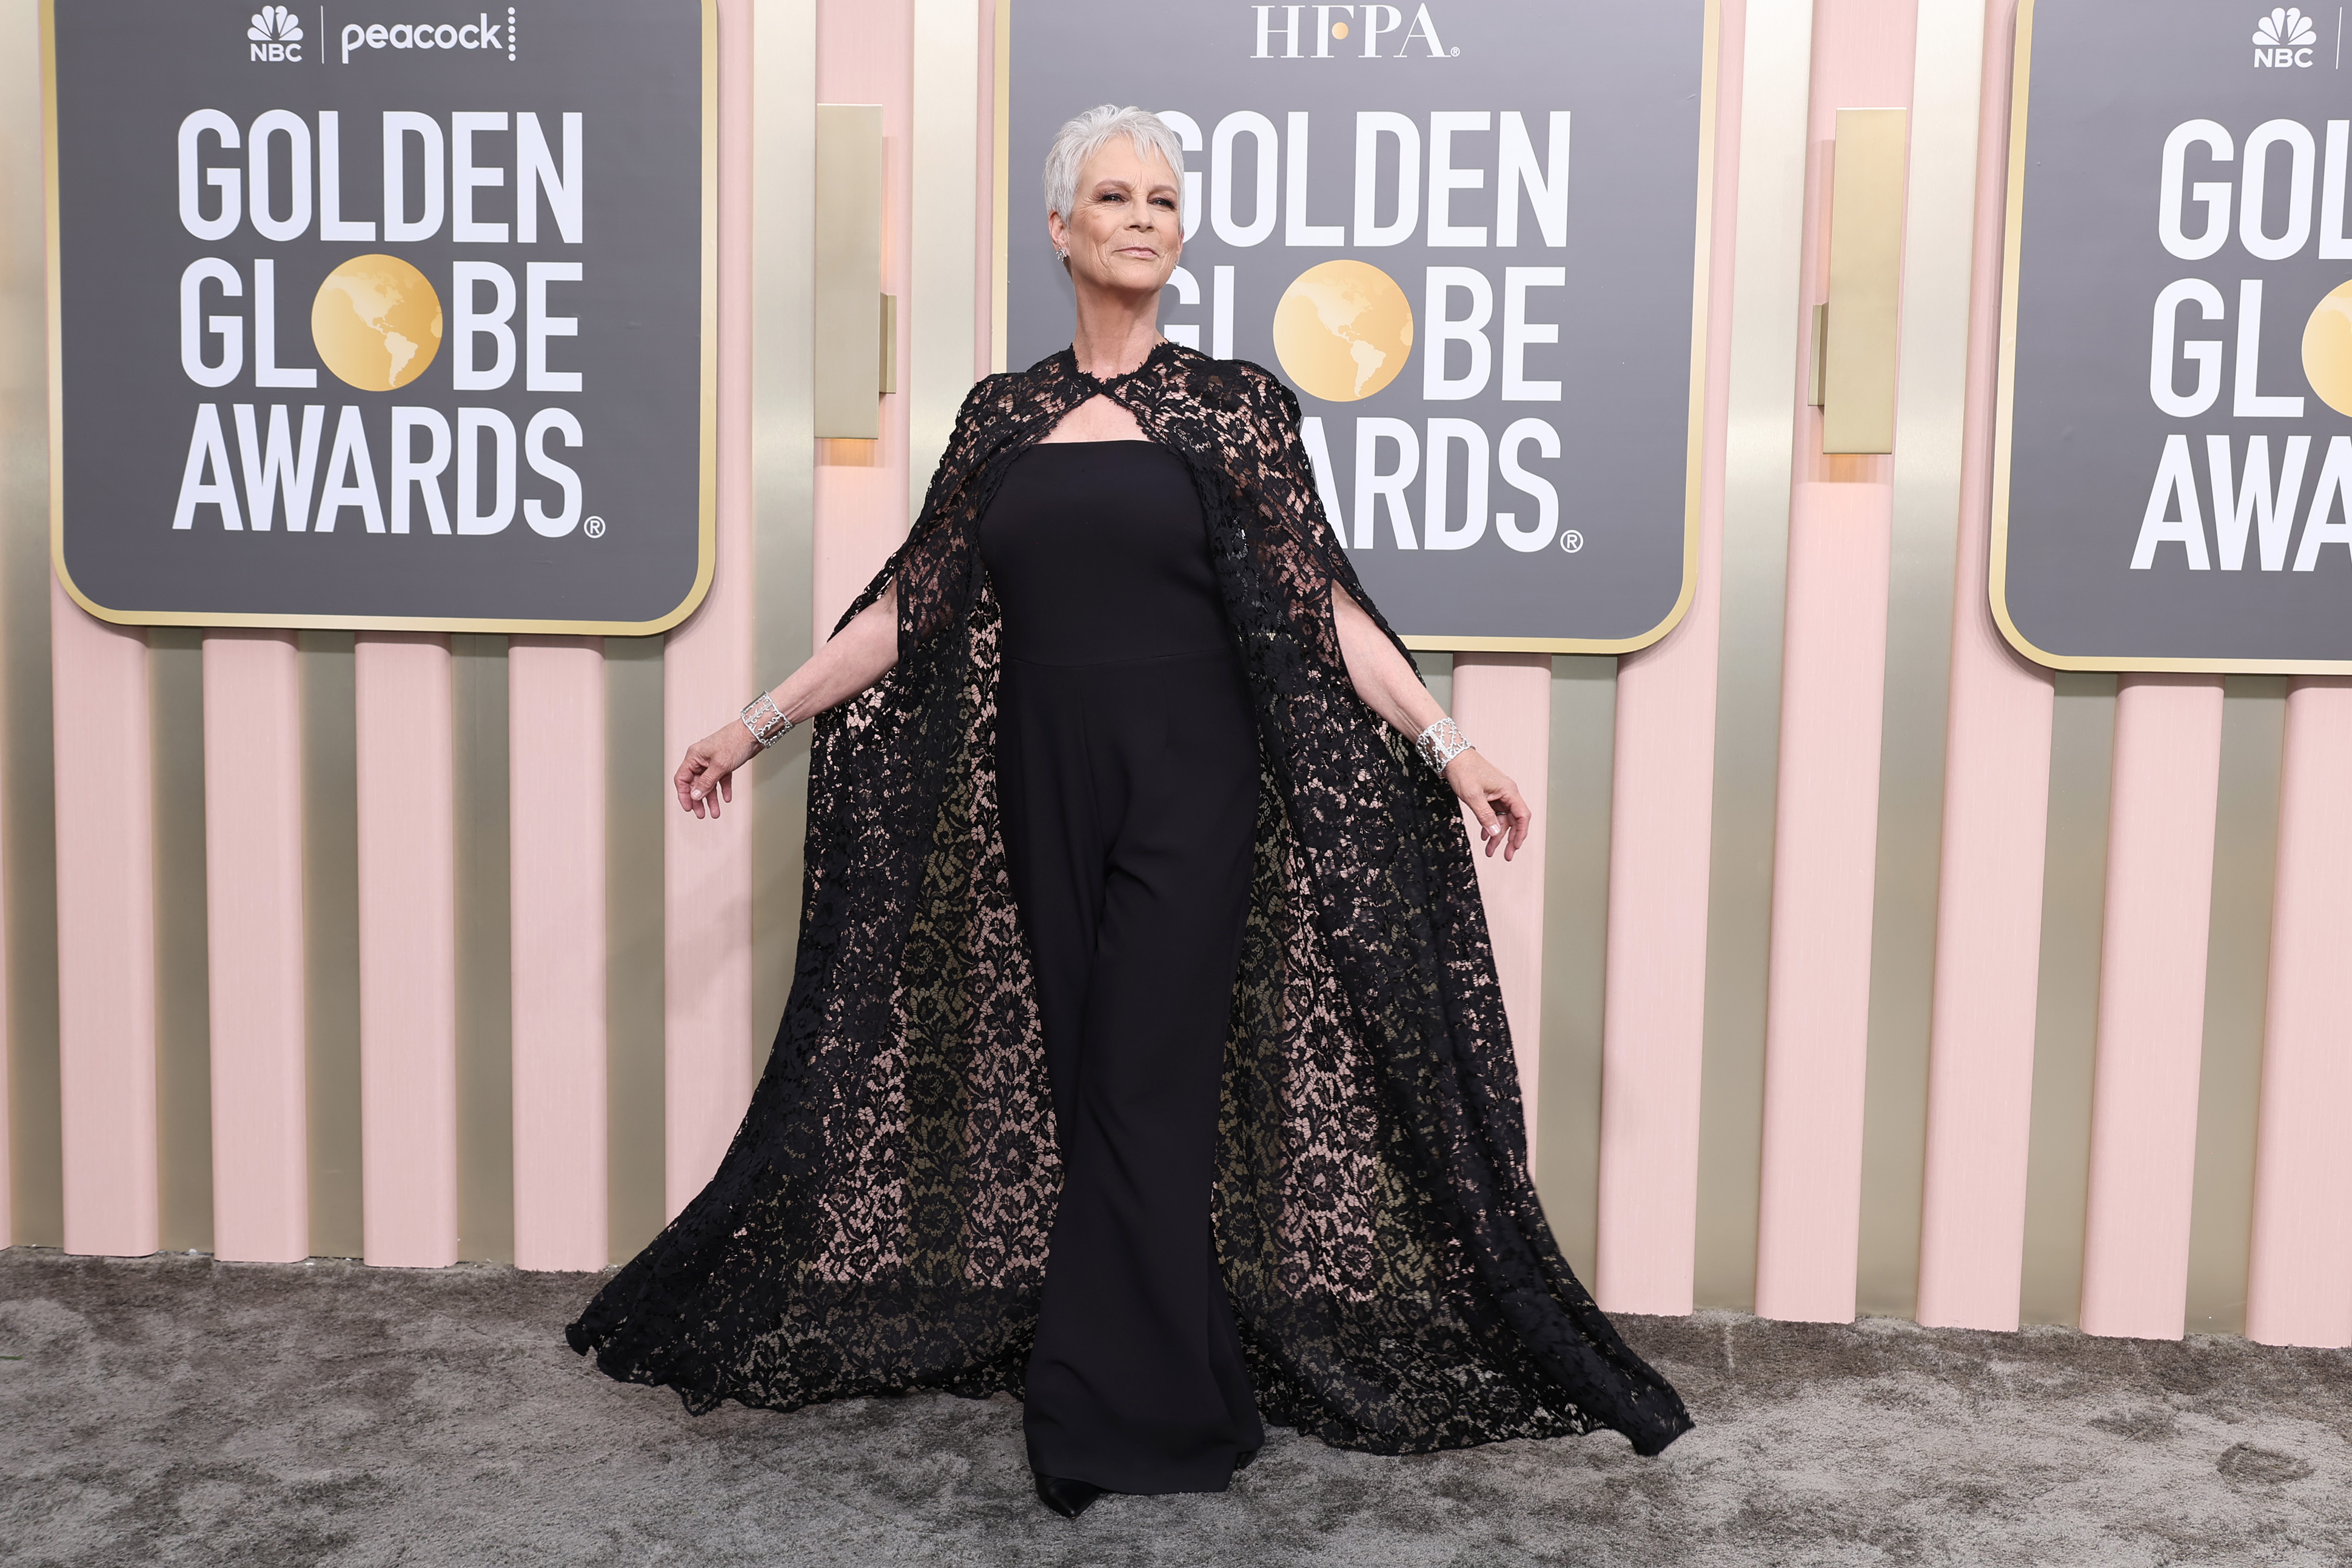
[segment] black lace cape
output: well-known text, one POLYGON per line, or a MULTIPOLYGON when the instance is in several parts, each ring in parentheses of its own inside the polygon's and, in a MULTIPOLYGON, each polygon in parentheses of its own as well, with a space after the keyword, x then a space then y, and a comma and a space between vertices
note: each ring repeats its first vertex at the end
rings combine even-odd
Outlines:
POLYGON ((1207 521, 1215 570, 1255 698, 1263 761, 1255 879, 1227 1051, 1213 1214, 1216 1247, 1265 1417, 1345 1447, 1397 1455, 1611 1427, 1654 1454, 1691 1425, 1673 1388, 1625 1346, 1562 1259, 1530 1185, 1516 1070, 1467 838, 1451 792, 1353 692, 1337 643, 1328 592, 1335 583, 1373 610, 1323 518, 1290 391, 1264 369, 1162 343, 1132 375, 1097 381, 1066 351, 1023 373, 989 377, 969 395, 913 533, 848 614, 898 582, 900 658, 890 677, 814 725, 803 926, 791 1000, 747 1114, 711 1183, 588 1304, 568 1338, 613 1377, 673 1387, 697 1414, 730 1399, 774 1409, 882 1391, 1021 1392, 1061 1178, 1028 954, 1000 842, 994 753, 1001 616, 978 556, 978 524, 1013 458, 1099 391, 1188 464, 1207 521))

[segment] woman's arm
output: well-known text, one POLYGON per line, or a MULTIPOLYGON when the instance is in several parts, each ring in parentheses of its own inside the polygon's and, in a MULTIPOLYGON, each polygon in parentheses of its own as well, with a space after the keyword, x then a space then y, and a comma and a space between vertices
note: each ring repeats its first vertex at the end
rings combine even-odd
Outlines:
MULTIPOLYGON (((1332 587, 1332 605, 1343 661, 1358 696, 1384 720, 1411 738, 1446 715, 1408 663, 1353 597, 1336 584, 1332 587)), ((1445 768, 1445 780, 1479 822, 1485 851, 1490 858, 1499 847, 1507 861, 1512 858, 1532 827, 1532 813, 1515 784, 1475 748, 1459 753, 1445 768)))
MULTIPOLYGON (((895 583, 769 694, 778 710, 796 723, 855 697, 871 687, 894 667, 898 657, 898 623, 895 583)), ((761 748, 739 717, 689 747, 673 780, 680 806, 698 817, 720 816, 722 801, 731 803, 731 773, 761 748)))

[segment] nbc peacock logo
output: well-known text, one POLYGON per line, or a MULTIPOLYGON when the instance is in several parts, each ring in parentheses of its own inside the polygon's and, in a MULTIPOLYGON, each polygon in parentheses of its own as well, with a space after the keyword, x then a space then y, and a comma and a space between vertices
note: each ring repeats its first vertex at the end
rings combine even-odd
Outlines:
POLYGON ((2254 64, 2260 68, 2308 68, 2313 63, 2314 47, 2318 37, 2312 19, 2295 7, 2277 7, 2258 19, 2252 39, 2254 46, 2254 64))
POLYGON ((297 16, 284 5, 269 5, 251 16, 247 34, 249 47, 249 59, 257 62, 299 62, 303 31, 297 16))

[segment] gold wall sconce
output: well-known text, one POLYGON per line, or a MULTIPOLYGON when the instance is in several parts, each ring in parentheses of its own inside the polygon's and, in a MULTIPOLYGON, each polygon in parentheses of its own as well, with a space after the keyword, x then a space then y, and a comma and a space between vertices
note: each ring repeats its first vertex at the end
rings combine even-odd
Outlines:
POLYGON ((814 433, 820 438, 877 439, 880 433, 879 397, 896 391, 897 300, 880 290, 884 173, 883 112, 879 105, 823 104, 817 105, 814 260, 814 433))
POLYGON ((1837 110, 1832 169, 1828 300, 1814 309, 1810 402, 1823 409, 1822 452, 1833 454, 1885 454, 1893 451, 1907 154, 1907 110, 1901 109, 1847 109, 1837 110))

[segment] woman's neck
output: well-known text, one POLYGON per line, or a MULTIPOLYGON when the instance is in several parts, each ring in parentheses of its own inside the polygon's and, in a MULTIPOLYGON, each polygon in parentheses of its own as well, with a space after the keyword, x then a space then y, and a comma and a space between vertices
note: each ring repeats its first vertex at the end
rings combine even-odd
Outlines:
POLYGON ((1156 324, 1158 296, 1139 299, 1081 288, 1077 295, 1074 349, 1078 368, 1088 375, 1107 379, 1130 373, 1140 367, 1161 338, 1156 324))

